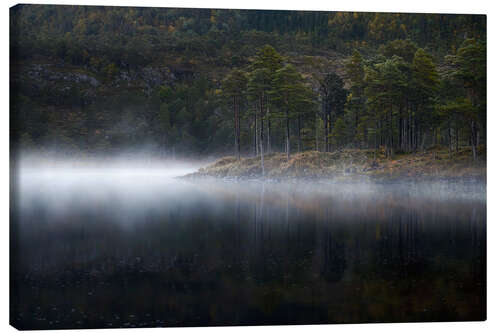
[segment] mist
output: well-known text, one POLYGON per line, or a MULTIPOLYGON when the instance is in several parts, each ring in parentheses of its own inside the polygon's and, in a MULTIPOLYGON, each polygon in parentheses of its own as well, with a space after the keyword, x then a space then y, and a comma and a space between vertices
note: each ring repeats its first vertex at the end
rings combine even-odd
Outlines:
POLYGON ((13 289, 18 296, 13 303, 16 319, 24 327, 64 328, 75 323, 77 327, 113 327, 129 323, 134 326, 171 325, 174 318, 184 318, 177 325, 248 324, 257 321, 263 323, 317 323, 368 320, 371 314, 354 301, 338 301, 338 297, 348 300, 377 297, 391 320, 414 320, 402 311, 396 316, 389 310, 393 304, 409 304, 410 300, 425 299, 431 309, 430 315, 451 320, 481 318, 485 311, 485 291, 486 184, 468 181, 454 182, 447 181, 347 182, 338 179, 315 181, 296 180, 282 181, 267 180, 201 179, 181 177, 204 167, 208 161, 132 157, 123 155, 104 158, 59 158, 24 154, 11 169, 11 242, 13 289), (266 315, 266 296, 277 287, 287 291, 287 295, 276 294, 285 307, 312 305, 293 317, 275 314, 272 319, 266 315), (198 318, 189 311, 195 293, 208 296, 196 299, 198 318), (309 297, 296 287, 309 288, 313 295, 339 295, 335 297, 309 297), (219 316, 203 315, 230 305, 231 313, 218 310, 219 316), (424 291, 427 286, 440 286, 441 294, 424 291), (460 316, 451 311, 457 304, 463 307, 460 316), (393 288, 390 297, 378 291, 389 287, 393 288), (451 279, 443 286, 443 268, 451 279), (46 305, 27 316, 34 306, 42 303, 46 305), (409 280, 415 286, 410 293, 406 286, 409 280), (457 299, 467 299, 467 306, 457 303, 457 299), (163 307, 174 296, 175 304, 163 307), (336 309, 331 316, 323 309, 336 309), (149 301, 137 302, 146 296, 149 301))
POLYGON ((38 154, 23 154, 11 170, 12 178, 12 193, 20 210, 27 209, 35 202, 43 202, 44 207, 61 211, 70 211, 77 206, 87 206, 108 204, 124 206, 116 213, 128 220, 132 209, 140 211, 147 207, 158 205, 172 205, 172 200, 188 205, 200 196, 204 196, 214 201, 214 207, 223 203, 234 196, 243 201, 262 201, 267 205, 280 205, 287 200, 315 201, 322 197, 330 197, 350 204, 390 198, 397 201, 399 205, 412 204, 419 200, 431 200, 443 202, 454 200, 462 200, 481 203, 486 202, 486 185, 481 182, 416 181, 403 181, 387 183, 378 183, 368 180, 348 182, 341 182, 336 179, 311 181, 292 179, 288 181, 258 180, 237 181, 233 179, 186 179, 181 177, 192 173, 207 165, 209 160, 204 161, 154 158, 150 155, 137 158, 133 153, 103 158, 70 158, 58 156, 42 156, 38 154))

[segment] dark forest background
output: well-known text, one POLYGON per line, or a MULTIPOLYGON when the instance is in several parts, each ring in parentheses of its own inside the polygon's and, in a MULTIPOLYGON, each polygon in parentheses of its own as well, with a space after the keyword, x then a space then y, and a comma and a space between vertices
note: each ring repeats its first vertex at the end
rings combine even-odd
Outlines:
POLYGON ((400 152, 411 152, 439 145, 453 151, 469 145, 474 159, 486 146, 486 15, 466 15, 281 11, 105 7, 37 5, 19 5, 10 9, 10 50, 11 144, 14 152, 22 149, 73 155, 106 155, 128 151, 146 151, 160 157, 184 156, 205 157, 236 153, 244 156, 278 151, 291 153, 306 150, 332 151, 340 148, 381 149, 388 155, 400 152))

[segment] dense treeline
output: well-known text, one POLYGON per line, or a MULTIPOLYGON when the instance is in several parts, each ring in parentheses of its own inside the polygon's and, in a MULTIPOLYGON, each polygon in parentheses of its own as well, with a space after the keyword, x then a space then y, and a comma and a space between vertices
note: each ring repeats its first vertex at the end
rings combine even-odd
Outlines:
POLYGON ((76 64, 85 64, 97 68, 108 66, 113 63, 117 66, 138 66, 162 60, 166 53, 184 54, 186 63, 201 57, 215 57, 219 55, 231 56, 217 60, 227 64, 235 64, 243 57, 253 56, 256 46, 268 43, 284 51, 299 51, 313 53, 327 48, 347 53, 354 48, 374 49, 388 40, 399 39, 409 39, 443 54, 456 50, 466 38, 485 39, 485 16, 477 15, 371 13, 243 10, 211 10, 207 9, 62 6, 31 5, 13 7, 11 18, 11 28, 12 45, 16 50, 15 57, 43 54, 65 58, 76 64))
MULTIPOLYGON (((248 112, 253 113, 253 127, 259 130, 260 135, 254 134, 255 147, 254 152, 271 152, 271 146, 264 147, 264 128, 267 120, 267 143, 271 141, 271 120, 275 119, 284 123, 285 133, 284 149, 288 157, 290 152, 290 121, 295 121, 297 150, 306 149, 319 149, 326 151, 347 147, 366 148, 382 148, 388 157, 396 152, 413 152, 424 149, 432 145, 448 143, 450 152, 458 149, 460 143, 472 146, 473 159, 477 159, 477 149, 486 128, 486 61, 485 44, 469 38, 459 48, 457 54, 446 56, 448 67, 440 75, 430 54, 409 40, 395 40, 381 47, 380 53, 368 62, 356 50, 346 62, 346 76, 350 89, 346 91, 344 80, 334 73, 328 73, 319 79, 317 93, 308 87, 297 70, 290 64, 282 65, 280 55, 270 46, 262 47, 254 59, 247 74, 250 82, 245 86, 244 75, 237 69, 228 75, 226 89, 232 99, 235 112, 235 134, 239 135, 240 101, 246 90, 248 97, 252 102, 257 85, 259 99, 255 107, 249 106, 248 112), (304 137, 311 137, 310 132, 316 133, 314 145, 303 145, 304 137), (324 140, 319 143, 317 132, 322 132, 324 140), (268 95, 275 96, 269 104, 264 97, 268 95), (243 79, 235 80, 236 75, 243 79), (319 100, 320 107, 315 106, 319 100)), ((239 143, 235 150, 239 157, 239 143)))
POLYGON ((263 155, 274 151, 291 152, 310 150, 330 151, 341 148, 381 148, 389 155, 399 152, 414 152, 438 144, 447 145, 451 152, 464 145, 472 146, 474 159, 480 144, 486 143, 486 16, 413 14, 229 10, 105 7, 28 5, 13 7, 11 11, 11 126, 13 143, 26 147, 109 153, 147 145, 161 154, 204 154, 228 152, 234 149, 236 155, 263 155), (81 80, 58 86, 52 67, 40 84, 31 79, 33 64, 52 64, 60 72, 94 78, 97 84, 82 86, 81 80), (170 79, 155 79, 161 69, 170 79))

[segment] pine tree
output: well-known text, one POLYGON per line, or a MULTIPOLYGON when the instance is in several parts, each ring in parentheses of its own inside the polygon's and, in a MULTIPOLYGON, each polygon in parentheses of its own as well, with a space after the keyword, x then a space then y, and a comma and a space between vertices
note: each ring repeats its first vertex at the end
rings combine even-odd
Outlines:
POLYGON ((351 138, 355 140, 365 135, 360 124, 360 117, 362 116, 366 99, 364 93, 365 83, 364 79, 365 75, 363 58, 359 52, 355 50, 346 65, 346 69, 351 92, 348 97, 347 102, 347 109, 350 114, 352 123, 351 138))
POLYGON ((273 81, 273 100, 280 110, 286 124, 285 137, 285 148, 288 160, 290 155, 290 123, 291 119, 296 118, 299 120, 298 133, 299 131, 299 148, 300 146, 300 121, 301 113, 305 111, 312 111, 313 104, 313 93, 311 89, 305 85, 305 83, 300 74, 293 65, 287 64, 286 66, 276 71, 273 81))
POLYGON ((260 49, 250 65, 250 69, 248 87, 248 91, 256 102, 256 111, 260 119, 259 142, 258 146, 260 150, 262 172, 264 175, 264 117, 267 117, 268 121, 268 138, 270 143, 270 108, 269 95, 272 89, 272 81, 276 71, 282 66, 283 60, 282 56, 277 53, 275 49, 268 45, 266 45, 260 49))
POLYGON ((377 64, 372 68, 367 71, 365 93, 367 97, 367 103, 370 108, 372 121, 376 128, 377 139, 375 146, 382 145, 386 147, 385 151, 392 155, 395 144, 394 135, 394 116, 403 100, 405 83, 403 72, 399 68, 401 58, 397 56, 393 56, 392 58, 377 64))
POLYGON ((342 115, 347 97, 347 91, 344 87, 344 81, 334 72, 333 72, 326 75, 320 83, 320 91, 322 107, 320 112, 323 119, 324 131, 324 141, 325 151, 327 152, 331 150, 329 139, 331 136, 335 118, 342 115))
POLYGON ((234 69, 226 76, 224 80, 222 85, 223 89, 224 97, 230 101, 233 110, 234 118, 234 128, 235 150, 235 155, 239 160, 241 155, 240 138, 240 131, 241 109, 245 95, 245 91, 247 86, 247 79, 244 72, 238 69, 234 69))
POLYGON ((450 56, 448 59, 454 68, 451 76, 465 89, 468 107, 462 108, 470 127, 470 139, 474 161, 477 159, 477 147, 480 142, 480 129, 485 129, 486 115, 486 48, 484 44, 474 39, 466 39, 459 49, 456 56, 450 56))
POLYGON ((434 108, 436 95, 439 83, 439 78, 436 67, 430 55, 422 49, 418 49, 414 56, 411 68, 412 72, 411 91, 413 98, 415 110, 422 138, 420 143, 423 147, 425 143, 425 129, 430 128, 432 129, 433 119, 435 115, 434 108))

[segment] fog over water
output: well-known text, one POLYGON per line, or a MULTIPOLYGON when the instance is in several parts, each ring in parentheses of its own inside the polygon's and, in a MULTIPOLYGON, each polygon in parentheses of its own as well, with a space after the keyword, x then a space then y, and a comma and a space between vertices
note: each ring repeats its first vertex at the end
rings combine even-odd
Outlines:
POLYGON ((18 328, 68 328, 309 323, 418 321, 427 320, 477 320, 486 318, 486 184, 471 182, 436 182, 350 183, 331 181, 314 182, 294 181, 278 183, 271 181, 185 180, 178 177, 195 171, 205 163, 172 161, 116 159, 79 161, 23 159, 13 171, 11 214, 11 274, 13 293, 11 308, 13 321, 18 328))

